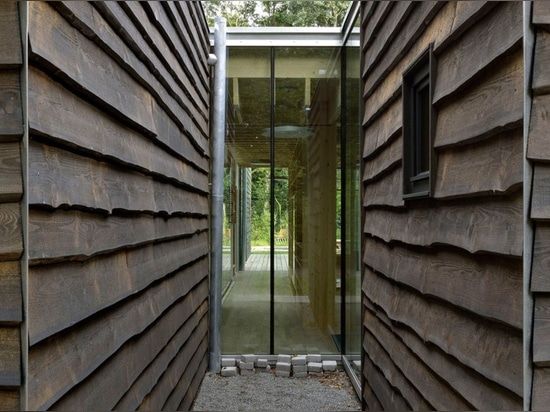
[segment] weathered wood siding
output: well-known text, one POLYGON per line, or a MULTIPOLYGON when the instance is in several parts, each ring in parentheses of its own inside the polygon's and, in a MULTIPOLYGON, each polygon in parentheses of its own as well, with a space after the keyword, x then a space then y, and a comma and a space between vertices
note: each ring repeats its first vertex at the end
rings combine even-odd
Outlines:
POLYGON ((369 409, 522 410, 523 383, 522 370, 522 152, 523 97, 522 4, 518 2, 400 2, 362 2, 364 137, 363 205, 364 209, 363 302, 363 403, 369 409), (402 74, 432 42, 437 66, 433 100, 436 110, 434 191, 432 198, 405 202, 402 198, 402 74))
POLYGON ((24 134, 23 117, 23 105, 21 81, 21 72, 23 65, 23 59, 19 11, 17 1, 2 1, 0 5, 0 410, 19 410, 22 406, 20 395, 23 373, 21 327, 23 320, 22 271, 21 259, 23 255, 22 203, 24 190, 23 179, 22 138, 24 134))
POLYGON ((550 399, 550 285, 549 269, 550 219, 550 130, 548 126, 548 113, 550 109, 550 4, 543 2, 533 2, 533 20, 535 35, 534 61, 531 88, 533 96, 529 126, 527 156, 533 168, 533 177, 529 215, 534 229, 534 246, 532 256, 531 289, 534 299, 534 312, 532 322, 532 348, 533 376, 531 406, 532 410, 548 410, 550 399))
MULTIPOLYGON (((169 410, 189 408, 207 366, 208 222, 209 145, 208 140, 209 82, 207 26, 199 2, 66 2, 29 2, 29 253, 29 355, 28 388, 30 409, 97 410, 169 410)), ((5 206, 13 223, 17 222, 17 196, 5 206)), ((10 260, 17 259, 20 249, 9 251, 10 260)))

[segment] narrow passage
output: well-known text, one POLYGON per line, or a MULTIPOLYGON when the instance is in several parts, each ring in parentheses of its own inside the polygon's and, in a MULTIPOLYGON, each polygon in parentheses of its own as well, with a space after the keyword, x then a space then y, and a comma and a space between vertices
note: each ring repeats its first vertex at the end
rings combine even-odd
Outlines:
POLYGON ((361 410, 361 405, 348 377, 343 369, 339 369, 337 373, 303 378, 289 378, 275 376, 273 372, 258 372, 250 376, 221 377, 219 374, 207 373, 202 383, 198 394, 192 408, 193 411, 244 411, 248 410, 261 411, 354 411, 361 410))

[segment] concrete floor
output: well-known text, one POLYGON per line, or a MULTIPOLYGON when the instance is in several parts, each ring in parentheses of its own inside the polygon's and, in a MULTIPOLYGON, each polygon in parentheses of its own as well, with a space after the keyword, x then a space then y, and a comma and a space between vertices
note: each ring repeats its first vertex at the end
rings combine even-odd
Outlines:
MULTIPOLYGON (((247 262, 246 271, 238 272, 230 289, 223 301, 222 312, 222 354, 241 354, 245 353, 270 354, 270 288, 269 253, 253 253, 247 262)), ((317 326, 310 308, 308 296, 297 295, 292 287, 288 273, 287 254, 276 254, 275 277, 275 353, 298 354, 318 353, 325 354, 339 354, 338 349, 328 330, 320 330, 317 326)))

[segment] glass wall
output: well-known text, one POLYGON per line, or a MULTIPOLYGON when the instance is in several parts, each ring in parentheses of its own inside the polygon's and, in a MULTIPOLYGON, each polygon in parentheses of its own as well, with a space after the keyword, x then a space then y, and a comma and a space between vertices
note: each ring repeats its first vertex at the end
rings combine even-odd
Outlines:
MULTIPOLYGON (((231 284, 222 300, 222 316, 221 345, 223 354, 257 353, 270 354, 271 318, 271 294, 270 226, 271 222, 270 206, 271 157, 269 136, 264 133, 271 125, 271 53, 269 48, 228 48, 228 116, 233 123, 226 140, 227 154, 226 164, 230 166, 232 171, 236 211, 232 225, 233 241, 231 248, 235 257, 235 271, 231 284)), ((230 201, 226 198, 226 208, 230 201)))
POLYGON ((232 233, 234 255, 238 256, 236 270, 222 304, 222 354, 252 353, 311 353, 336 354, 343 351, 341 333, 340 221, 337 215, 341 196, 339 191, 341 98, 339 49, 283 47, 247 48, 231 47, 228 58, 228 91, 230 98, 230 112, 234 125, 227 141, 228 162, 234 170, 228 174, 234 176, 237 204, 232 233))
POLYGON ((286 257, 285 265, 276 265, 274 280, 274 353, 317 353, 330 354, 339 353, 340 329, 340 310, 337 278, 336 237, 336 199, 340 110, 339 93, 339 58, 336 50, 331 48, 274 48, 274 133, 275 199, 276 210, 283 210, 281 219, 274 219, 275 233, 288 239, 287 246, 282 247, 275 243, 276 259, 286 257))
POLYGON ((344 269, 345 279, 345 345, 344 352, 357 374, 360 375, 361 345, 361 221, 361 202, 360 193, 361 171, 360 117, 361 107, 359 29, 359 19, 357 19, 355 27, 346 43, 344 65, 345 79, 345 101, 344 106, 345 110, 344 157, 345 170, 344 187, 344 212, 345 238, 343 250, 345 257, 345 265, 344 269))

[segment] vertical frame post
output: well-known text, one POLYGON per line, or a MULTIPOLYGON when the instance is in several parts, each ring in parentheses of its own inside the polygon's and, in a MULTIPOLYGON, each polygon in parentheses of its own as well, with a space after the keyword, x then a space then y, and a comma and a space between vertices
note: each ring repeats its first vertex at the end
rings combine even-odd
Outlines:
POLYGON ((226 106, 226 20, 218 16, 215 20, 214 39, 214 53, 217 59, 214 72, 213 107, 211 150, 211 244, 210 299, 209 313, 210 317, 209 334, 209 361, 210 371, 218 373, 221 369, 221 313, 223 253, 223 207, 225 144, 226 122, 225 116, 226 106))

